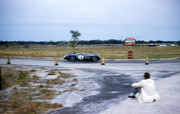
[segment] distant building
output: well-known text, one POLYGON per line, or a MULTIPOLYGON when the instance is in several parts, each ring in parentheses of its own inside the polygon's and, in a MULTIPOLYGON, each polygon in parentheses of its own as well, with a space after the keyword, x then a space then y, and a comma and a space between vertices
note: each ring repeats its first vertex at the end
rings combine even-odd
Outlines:
POLYGON ((168 45, 166 44, 163 44, 159 45, 159 47, 168 47, 168 45))
POLYGON ((170 43, 170 47, 177 47, 179 45, 171 44, 170 43))
POLYGON ((157 45, 153 44, 149 44, 149 47, 155 47, 157 45))

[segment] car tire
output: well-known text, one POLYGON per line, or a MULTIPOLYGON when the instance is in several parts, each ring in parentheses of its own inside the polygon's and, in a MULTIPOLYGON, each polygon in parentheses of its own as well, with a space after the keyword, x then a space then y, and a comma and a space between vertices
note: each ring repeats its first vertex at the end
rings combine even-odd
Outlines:
POLYGON ((94 62, 97 62, 97 57, 94 56, 90 59, 94 62))
POLYGON ((76 60, 74 56, 72 56, 68 59, 73 62, 76 60))

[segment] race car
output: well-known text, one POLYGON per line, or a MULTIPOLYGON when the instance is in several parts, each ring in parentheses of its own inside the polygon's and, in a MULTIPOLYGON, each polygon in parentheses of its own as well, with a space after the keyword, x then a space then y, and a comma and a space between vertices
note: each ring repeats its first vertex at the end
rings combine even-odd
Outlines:
POLYGON ((99 55, 91 53, 87 54, 83 53, 68 53, 70 54, 66 54, 64 57, 64 59, 69 60, 75 62, 73 61, 80 60, 90 60, 94 62, 96 62, 102 58, 99 56, 99 55))

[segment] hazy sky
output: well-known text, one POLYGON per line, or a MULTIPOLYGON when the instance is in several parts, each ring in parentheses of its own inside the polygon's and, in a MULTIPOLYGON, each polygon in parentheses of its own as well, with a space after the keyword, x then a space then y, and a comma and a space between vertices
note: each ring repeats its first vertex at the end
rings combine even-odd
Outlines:
POLYGON ((147 41, 152 40, 161 40, 176 41, 180 40, 180 0, 0 0, 0 40, 7 41, 68 41, 71 37, 70 30, 77 30, 81 33, 80 40, 105 40, 112 39, 123 40, 128 37, 133 37, 137 40, 143 40, 147 41))

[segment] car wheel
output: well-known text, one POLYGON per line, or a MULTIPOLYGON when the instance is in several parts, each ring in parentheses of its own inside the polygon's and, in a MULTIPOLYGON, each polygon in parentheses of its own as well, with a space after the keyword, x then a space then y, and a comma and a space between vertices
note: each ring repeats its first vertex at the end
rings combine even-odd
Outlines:
POLYGON ((75 61, 75 57, 73 56, 72 55, 69 59, 69 60, 74 62, 75 61))
POLYGON ((98 61, 97 60, 97 57, 94 57, 94 56, 90 59, 94 62, 98 61))

